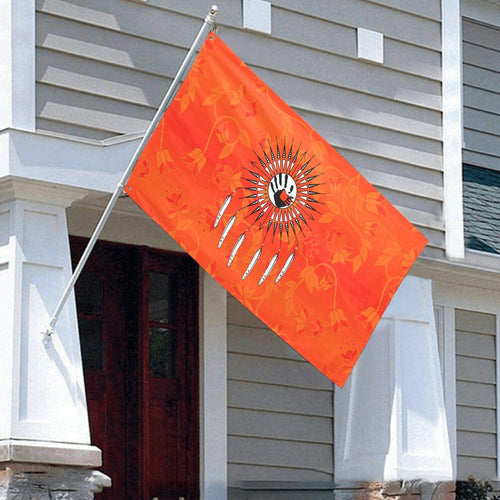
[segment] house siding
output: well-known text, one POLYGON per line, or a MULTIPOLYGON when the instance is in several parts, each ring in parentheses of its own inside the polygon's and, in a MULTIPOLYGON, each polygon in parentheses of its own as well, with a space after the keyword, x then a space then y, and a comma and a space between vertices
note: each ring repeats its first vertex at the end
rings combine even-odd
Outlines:
POLYGON ((239 486, 242 482, 253 481, 333 482, 333 384, 299 355, 233 298, 228 296, 228 470, 229 486, 239 486))
MULTIPOLYGON (((498 97, 500 92, 500 29, 464 17, 462 26, 463 44, 464 147, 463 152, 464 172, 464 215, 465 237, 467 247, 485 252, 496 253, 498 236, 495 230, 497 211, 498 176, 500 172, 500 101, 498 97)), ((496 315, 462 310, 457 310, 456 314, 457 434, 457 476, 463 479, 471 474, 492 480, 498 478, 497 394, 496 315)))
POLYGON ((497 384, 495 320, 495 315, 457 309, 455 316, 456 334, 456 362, 457 440, 457 478, 465 479, 470 474, 489 479, 496 478, 497 466, 496 384, 497 384))
MULTIPOLYGON (((242 29, 240 2, 221 1, 219 20, 223 38, 244 61, 342 154, 427 236, 429 244, 423 253, 430 257, 443 257, 445 241, 442 212, 443 196, 441 150, 441 78, 440 1, 430 0, 414 5, 410 2, 351 0, 340 0, 334 4, 325 0, 306 4, 297 0, 276 0, 272 2, 272 35, 264 36, 242 29), (384 33, 384 65, 376 65, 356 60, 356 30, 359 26, 384 33)), ((200 2, 151 0, 144 4, 125 0, 76 2, 69 0, 37 0, 37 129, 96 139, 122 134, 144 131, 189 46, 206 12, 200 2)))
POLYGON ((500 28, 486 25, 464 18, 463 25, 463 55, 464 107, 464 138, 465 148, 463 154, 464 163, 476 166, 500 170, 500 28))

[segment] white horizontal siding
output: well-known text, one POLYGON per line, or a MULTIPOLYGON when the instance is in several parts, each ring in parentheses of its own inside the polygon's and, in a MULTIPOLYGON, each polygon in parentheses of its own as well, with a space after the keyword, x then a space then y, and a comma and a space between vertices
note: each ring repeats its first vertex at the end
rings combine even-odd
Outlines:
POLYGON ((483 478, 490 479, 496 478, 497 456, 496 393, 496 352, 495 319, 494 315, 469 311, 457 310, 455 319, 456 327, 457 426, 457 449, 458 477, 464 479, 471 473, 483 478))
POLYGON ((287 480, 300 481, 333 481, 333 384, 321 374, 234 299, 228 297, 228 451, 229 485, 236 485, 241 481, 287 480))
POLYGON ((500 29, 464 19, 463 26, 463 57, 464 103, 464 162, 472 165, 500 170, 500 29))
MULTIPOLYGON (((239 56, 342 154, 387 196, 431 240, 425 254, 438 257, 444 254, 442 209, 440 1, 436 0, 421 2, 386 0, 340 0, 333 4, 328 0, 307 3, 297 0, 273 0, 272 5, 272 35, 265 37, 242 29, 240 2, 224 0, 219 3, 220 34, 239 56), (373 65, 356 59, 356 30, 359 26, 384 33, 384 65, 373 65)), ((199 2, 151 0, 145 3, 120 0, 76 2, 72 0, 37 0, 37 125, 39 129, 96 138, 144 130, 194 37, 208 8, 199 2)))

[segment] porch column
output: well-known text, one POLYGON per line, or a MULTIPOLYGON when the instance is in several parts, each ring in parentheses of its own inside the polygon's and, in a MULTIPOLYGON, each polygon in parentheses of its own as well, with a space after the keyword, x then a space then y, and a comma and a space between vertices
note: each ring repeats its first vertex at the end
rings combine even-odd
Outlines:
MULTIPOLYGON (((0 498, 10 498, 8 492, 13 482, 34 469, 50 482, 56 476, 66 477, 68 484, 86 477, 82 484, 72 489, 85 488, 87 497, 77 495, 73 498, 89 498, 90 477, 98 478, 89 468, 101 466, 101 453, 98 448, 91 446, 74 295, 70 298, 56 326, 56 334, 47 338, 42 334, 71 273, 71 266, 65 209, 75 200, 84 196, 83 191, 25 179, 5 178, 0 181, 0 319, 0 379, 2 383, 2 397, 0 401, 0 468, 5 469, 0 474, 0 498), (72 477, 61 473, 59 466, 76 467, 79 473, 72 477)), ((19 482, 28 488, 29 480, 19 482)), ((32 491, 20 489, 24 494, 32 491)), ((43 481, 37 487, 39 492, 43 481)), ((38 498, 47 498, 41 494, 38 498)))
POLYGON ((200 347, 200 386, 201 404, 200 441, 201 497, 205 500, 226 500, 227 496, 227 324, 226 320, 227 298, 227 291, 220 285, 206 272, 200 269, 200 312, 201 324, 200 347))
POLYGON ((421 480, 429 482, 452 480, 452 466, 435 325, 432 296, 431 281, 414 277, 406 277, 375 331, 346 385, 335 392, 335 432, 336 454, 335 481, 372 481, 421 480))

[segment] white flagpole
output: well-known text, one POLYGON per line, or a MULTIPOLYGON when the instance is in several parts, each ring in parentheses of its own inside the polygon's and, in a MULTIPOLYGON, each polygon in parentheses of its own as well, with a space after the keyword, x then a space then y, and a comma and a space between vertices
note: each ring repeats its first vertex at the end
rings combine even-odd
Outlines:
POLYGON ((192 45, 180 67, 150 124, 109 201, 67 285, 60 298, 46 330, 42 333, 47 337, 52 335, 55 331, 55 326, 62 310, 80 274, 108 219, 134 168, 136 163, 148 141, 174 97, 178 86, 182 79, 187 69, 190 67, 198 47, 215 24, 215 17, 219 11, 217 5, 212 5, 210 10, 192 45))

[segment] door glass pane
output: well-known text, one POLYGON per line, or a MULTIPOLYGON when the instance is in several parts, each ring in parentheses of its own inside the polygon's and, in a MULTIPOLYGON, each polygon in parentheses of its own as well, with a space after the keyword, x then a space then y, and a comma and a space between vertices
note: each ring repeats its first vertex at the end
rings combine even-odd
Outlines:
POLYGON ((80 340, 84 370, 103 370, 103 347, 102 322, 97 320, 91 320, 80 318, 79 323, 80 340))
POLYGON ((149 302, 149 321, 168 323, 173 323, 174 317, 173 297, 175 297, 173 286, 174 286, 174 279, 171 274, 156 272, 150 272, 150 279, 149 302))
POLYGON ((176 378, 177 374, 176 351, 176 336, 175 331, 164 328, 150 328, 149 364, 152 377, 158 378, 176 378))
POLYGON ((98 276, 90 271, 86 271, 78 278, 76 298, 78 312, 80 313, 97 315, 103 313, 103 280, 98 276))

